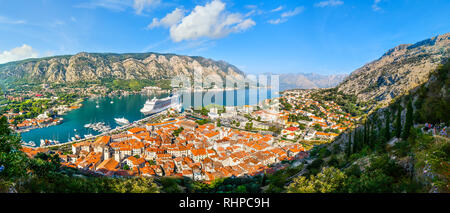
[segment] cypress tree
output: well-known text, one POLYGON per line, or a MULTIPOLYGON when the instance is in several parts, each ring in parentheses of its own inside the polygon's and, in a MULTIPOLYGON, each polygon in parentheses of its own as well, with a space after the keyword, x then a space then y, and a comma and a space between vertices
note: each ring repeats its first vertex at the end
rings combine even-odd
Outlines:
POLYGON ((351 151, 352 155, 354 153, 356 153, 357 139, 357 129, 354 130, 352 145, 351 148, 352 146, 352 153, 351 151))
POLYGON ((376 139, 376 131, 374 125, 374 123, 371 123, 370 130, 370 147, 373 148, 374 148, 375 143, 376 139))
POLYGON ((401 118, 401 116, 402 108, 400 104, 398 104, 397 109, 396 121, 395 126, 395 133, 397 138, 400 138, 402 129, 401 118))
POLYGON ((363 135, 363 144, 362 142, 363 146, 366 145, 367 141, 367 123, 364 124, 363 135))
POLYGON ((389 141, 391 137, 390 130, 390 111, 388 108, 385 114, 385 137, 386 141, 389 141))
POLYGON ((359 152, 361 147, 362 137, 363 135, 362 130, 357 130, 356 135, 357 133, 357 139, 358 140, 354 141, 355 152, 359 152))
POLYGON ((346 155, 347 153, 347 158, 350 157, 351 153, 351 149, 352 141, 351 143, 352 136, 352 132, 350 131, 349 133, 347 146, 347 150, 345 151, 347 151, 346 155))
POLYGON ((413 110, 411 98, 408 102, 407 107, 406 118, 404 127, 403 132, 402 138, 405 140, 409 137, 410 133, 410 130, 413 125, 413 110))
POLYGON ((376 144, 374 145, 378 146, 381 145, 381 141, 384 139, 381 139, 385 136, 382 133, 382 122, 380 119, 377 124, 377 135, 376 144))
POLYGON ((365 145, 370 146, 371 136, 370 128, 371 126, 371 122, 369 119, 366 124, 367 126, 367 144, 365 145))

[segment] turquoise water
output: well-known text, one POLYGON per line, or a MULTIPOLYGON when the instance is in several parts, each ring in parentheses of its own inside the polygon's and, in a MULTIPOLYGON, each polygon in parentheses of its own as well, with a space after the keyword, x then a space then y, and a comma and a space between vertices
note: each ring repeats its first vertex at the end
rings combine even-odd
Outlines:
MULTIPOLYGON (((84 124, 96 122, 104 122, 113 129, 118 126, 115 122, 114 118, 124 117, 131 122, 141 119, 145 117, 140 111, 147 99, 155 97, 139 94, 131 94, 133 95, 118 97, 106 97, 90 100, 85 100, 82 108, 68 112, 64 117, 63 115, 64 120, 62 124, 33 130, 21 134, 23 140, 27 142, 34 141, 38 147, 40 144, 40 139, 58 140, 62 143, 66 142, 76 134, 82 137, 87 134, 96 135, 100 133, 90 129, 84 128, 84 124), (98 102, 99 108, 95 108, 98 102)), ((194 97, 201 94, 209 98, 213 103, 230 106, 255 105, 264 99, 278 97, 278 94, 271 94, 269 90, 268 95, 264 90, 248 89, 247 90, 200 93, 182 93, 182 97, 191 98, 191 105, 189 101, 183 102, 183 108, 185 109, 191 106, 197 106, 208 105, 210 102, 202 103, 202 101, 194 101, 194 97), (222 102, 218 101, 222 98, 222 102)), ((169 94, 160 94, 157 98, 167 97, 169 94)))

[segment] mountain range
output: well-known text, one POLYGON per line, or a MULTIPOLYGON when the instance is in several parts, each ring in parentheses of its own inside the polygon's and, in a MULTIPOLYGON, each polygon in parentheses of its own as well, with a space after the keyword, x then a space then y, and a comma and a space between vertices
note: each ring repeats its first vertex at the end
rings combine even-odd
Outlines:
POLYGON ((83 52, 75 55, 58 56, 12 62, 0 65, 0 78, 5 79, 23 79, 36 82, 50 82, 61 83, 83 81, 90 81, 104 79, 166 79, 175 76, 183 75, 192 77, 195 70, 200 70, 205 76, 210 74, 215 78, 220 78, 224 79, 226 75, 236 80, 244 78, 244 73, 234 66, 224 61, 218 61, 196 56, 186 56, 171 54, 145 53, 129 54, 95 53, 87 53, 83 52))
MULTIPOLYGON (((245 73, 234 66, 224 61, 217 61, 197 56, 186 56, 171 54, 145 53, 116 54, 110 53, 87 53, 83 52, 75 55, 56 56, 36 59, 30 59, 8 63, 0 65, 0 79, 23 79, 38 82, 54 82, 59 83, 106 79, 165 79, 180 75, 192 77, 195 69, 202 70, 203 74, 223 79, 228 76, 236 80, 244 79, 245 73)), ((450 56, 450 32, 412 44, 403 44, 389 50, 378 59, 367 64, 356 70, 349 75, 344 74, 334 75, 323 75, 311 73, 285 74, 280 74, 280 91, 297 88, 304 89, 337 87, 342 93, 357 95, 358 99, 364 101, 373 100, 386 103, 398 96, 422 84, 428 80, 429 73, 440 64, 444 63, 450 56)))
POLYGON ((280 84, 280 91, 291 89, 302 89, 325 88, 329 88, 334 87, 340 83, 348 76, 347 74, 327 75, 323 75, 312 73, 305 73, 307 74, 299 73, 295 74, 291 73, 292 74, 281 74, 279 78, 280 84))
POLYGON ((372 100, 385 105, 398 96, 404 94, 428 81, 431 72, 437 68, 437 66, 446 62, 450 56, 450 33, 441 35, 412 44, 403 44, 389 50, 378 59, 367 64, 351 73, 342 83, 337 86, 338 90, 346 94, 352 94, 357 96, 360 101, 368 101, 372 100))

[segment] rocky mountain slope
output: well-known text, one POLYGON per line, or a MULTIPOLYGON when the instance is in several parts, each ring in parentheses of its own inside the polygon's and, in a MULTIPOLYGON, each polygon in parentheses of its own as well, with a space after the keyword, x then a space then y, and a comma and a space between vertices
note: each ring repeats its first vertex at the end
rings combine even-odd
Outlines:
POLYGON ((0 78, 4 79, 9 78, 23 78, 27 80, 42 82, 54 82, 63 83, 67 82, 88 81, 103 79, 162 79, 180 75, 192 76, 195 68, 201 68, 204 75, 214 74, 214 76, 223 78, 227 75, 239 80, 244 77, 244 73, 234 66, 223 61, 216 61, 200 57, 195 57, 167 54, 148 53, 134 54, 110 54, 88 53, 83 52, 75 55, 50 57, 38 59, 31 59, 15 62, 0 65, 0 78))
POLYGON ((365 65, 355 71, 349 76, 338 86, 338 90, 348 94, 352 94, 357 95, 358 99, 362 101, 374 100, 384 104, 388 103, 394 98, 428 81, 429 73, 445 61, 450 57, 450 33, 446 33, 414 44, 408 44, 400 45, 388 51, 379 59, 365 65))
POLYGON ((337 85, 344 80, 347 76, 346 74, 332 75, 323 75, 311 73, 304 74, 300 73, 298 74, 281 74, 279 78, 280 82, 280 89, 281 91, 289 89, 303 89, 324 88, 328 88, 333 87, 337 85))

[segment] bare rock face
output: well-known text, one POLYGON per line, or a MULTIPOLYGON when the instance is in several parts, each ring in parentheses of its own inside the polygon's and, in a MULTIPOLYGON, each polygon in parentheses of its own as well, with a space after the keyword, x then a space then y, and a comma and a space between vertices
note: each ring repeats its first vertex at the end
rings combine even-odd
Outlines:
POLYGON ((357 95, 358 99, 362 101, 374 100, 383 104, 389 103, 396 96, 401 95, 414 88, 426 82, 429 77, 429 73, 450 57, 450 32, 442 35, 413 44, 406 44, 400 45, 388 51, 380 58, 356 70, 349 76, 338 86, 338 90, 348 94, 352 94, 357 95))
POLYGON ((0 78, 21 78, 38 82, 55 82, 60 83, 84 81, 90 81, 104 79, 165 79, 181 75, 192 77, 195 69, 201 70, 204 75, 218 76, 224 80, 226 76, 236 80, 244 79, 244 73, 234 66, 223 61, 216 61, 200 57, 194 57, 169 54, 146 53, 136 54, 109 54, 87 53, 82 52, 75 55, 65 56, 59 56, 37 59, 29 59, 0 65, 0 78))

